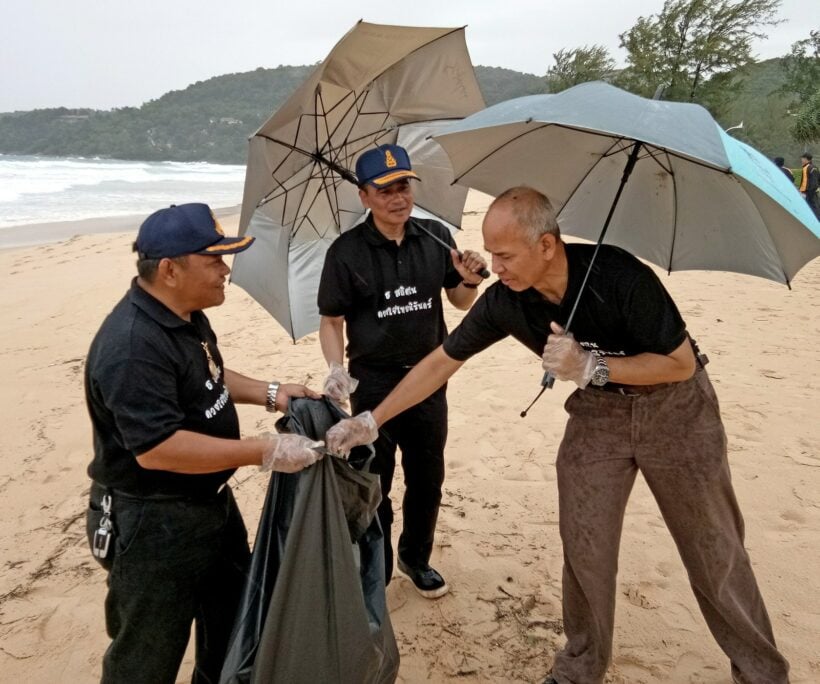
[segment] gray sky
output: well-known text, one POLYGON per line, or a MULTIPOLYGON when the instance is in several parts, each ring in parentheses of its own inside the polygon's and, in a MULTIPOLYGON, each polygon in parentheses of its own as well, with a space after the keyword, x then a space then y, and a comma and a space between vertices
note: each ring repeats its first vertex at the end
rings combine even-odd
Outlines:
MULTIPOLYGON (((403 2, 288 0, 135 0, 0 0, 0 112, 57 106, 105 108, 133 106, 213 76, 287 64, 310 64, 321 60, 340 37, 359 19, 377 23, 440 26, 467 26, 467 42, 474 63, 544 75, 556 50, 594 44, 605 45, 620 64, 625 55, 618 47, 618 34, 629 29, 638 17, 657 13, 663 7, 663 0, 411 0, 403 2)), ((793 42, 808 37, 810 29, 820 27, 820 3, 816 0, 783 0, 780 11, 784 24, 768 29, 769 38, 753 46, 758 60, 785 55, 793 42)))

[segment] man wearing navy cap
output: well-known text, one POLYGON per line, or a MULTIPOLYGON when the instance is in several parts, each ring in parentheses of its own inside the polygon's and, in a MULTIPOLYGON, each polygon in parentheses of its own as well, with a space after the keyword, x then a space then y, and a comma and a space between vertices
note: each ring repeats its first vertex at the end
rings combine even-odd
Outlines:
POLYGON ((255 380, 225 368, 216 338, 202 309, 222 304, 228 268, 221 257, 248 249, 254 238, 228 238, 205 204, 184 204, 154 212, 141 226, 133 249, 138 253, 137 273, 129 291, 106 318, 92 343, 85 367, 85 394, 93 428, 94 457, 88 469, 92 482, 86 528, 93 554, 109 572, 105 607, 107 632, 112 640, 103 658, 102 682, 174 683, 188 643, 192 622, 196 621, 196 662, 192 682, 218 682, 249 558, 246 528, 227 482, 238 466, 251 465, 292 473, 314 463, 319 456, 310 440, 293 434, 259 439, 241 439, 235 403, 259 404, 272 412, 286 409, 290 397, 317 395, 303 386, 255 380))
MULTIPOLYGON (((395 145, 384 145, 361 154, 356 165, 360 201, 370 212, 364 222, 339 237, 328 250, 319 287, 320 342, 331 371, 324 384, 325 393, 341 403, 349 398, 355 413, 374 408, 420 360, 441 343, 446 334, 441 297, 442 288, 453 305, 466 311, 475 300, 485 262, 477 252, 466 251, 460 257, 450 232, 438 221, 412 218, 413 198, 411 179, 418 179, 405 149, 395 145), (448 253, 428 232, 453 247, 448 253), (348 373, 344 368, 345 332, 347 336, 348 373)), ((428 399, 387 422, 377 442, 373 471, 380 473, 383 499, 378 511, 385 538, 386 582, 391 580, 393 557, 390 529, 393 518, 391 492, 397 446, 401 448, 406 489, 403 502, 403 529, 398 542, 398 566, 425 598, 437 598, 449 590, 442 576, 429 565, 444 476, 444 449, 447 432, 446 388, 442 388, 428 399)))

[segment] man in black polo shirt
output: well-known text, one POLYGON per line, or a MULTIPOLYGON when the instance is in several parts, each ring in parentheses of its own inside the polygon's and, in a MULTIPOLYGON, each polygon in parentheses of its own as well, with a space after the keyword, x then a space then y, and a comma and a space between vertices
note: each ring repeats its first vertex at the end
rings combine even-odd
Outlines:
POLYGON ((335 425, 327 434, 328 448, 339 453, 372 438, 377 426, 421 399, 447 380, 468 358, 510 334, 543 358, 542 365, 560 380, 572 380, 580 387, 565 403, 570 417, 557 457, 560 529, 564 552, 563 615, 567 644, 556 656, 548 683, 602 683, 610 659, 614 618, 618 550, 625 506, 638 470, 642 472, 659 505, 680 552, 697 599, 712 634, 729 657, 734 681, 745 684, 781 684, 788 681, 788 664, 776 648, 770 624, 743 542, 743 524, 731 483, 723 429, 717 399, 676 306, 651 269, 621 249, 602 246, 573 321, 573 334, 564 334, 561 325, 567 321, 595 245, 563 244, 549 199, 529 188, 514 188, 500 195, 489 208, 483 227, 484 240, 500 282, 492 284, 446 341, 422 361, 377 408, 335 425))
POLYGON ((260 404, 272 411, 286 409, 290 396, 319 396, 300 385, 283 385, 251 379, 225 368, 215 336, 202 309, 223 303, 225 279, 230 271, 221 256, 248 249, 254 238, 226 238, 206 204, 186 204, 157 211, 142 224, 134 248, 138 253, 137 274, 130 289, 105 320, 91 345, 85 368, 86 399, 93 427, 94 457, 88 469, 92 482, 88 521, 89 540, 95 555, 109 571, 105 608, 107 631, 112 640, 103 659, 102 682, 174 683, 190 636, 191 623, 196 620, 196 666, 192 682, 217 682, 250 557, 246 529, 227 482, 238 466, 249 465, 294 473, 319 458, 312 441, 293 434, 260 439, 241 439, 234 402, 260 404))
MULTIPOLYGON (((327 395, 341 402, 350 397, 355 412, 373 409, 418 362, 441 343, 446 334, 440 290, 444 289, 451 304, 466 311, 475 299, 485 263, 479 254, 467 250, 460 257, 448 229, 436 221, 412 218, 413 196, 410 179, 417 179, 405 149, 394 145, 385 145, 361 154, 356 165, 360 200, 370 212, 365 221, 337 238, 327 253, 319 288, 320 338, 323 353, 331 369, 324 388, 327 395), (345 327, 348 341, 349 375, 343 368, 345 327), (448 252, 428 232, 453 247, 448 252)), ((443 386, 422 402, 388 422, 376 444, 376 456, 372 471, 381 474, 382 500, 378 513, 384 533, 387 582, 393 573, 393 556, 390 530, 393 519, 391 492, 397 446, 401 448, 406 489, 403 504, 403 530, 398 543, 398 566, 425 598, 437 598, 449 590, 440 574, 429 566, 444 476, 444 449, 447 432, 446 390, 443 386)))

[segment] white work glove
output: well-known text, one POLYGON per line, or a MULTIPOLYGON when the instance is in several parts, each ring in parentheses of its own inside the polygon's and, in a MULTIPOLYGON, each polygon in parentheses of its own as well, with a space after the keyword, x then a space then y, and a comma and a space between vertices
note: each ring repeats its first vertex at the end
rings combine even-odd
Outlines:
POLYGON ((329 429, 325 437, 327 450, 331 453, 346 457, 354 446, 370 444, 378 438, 378 427, 371 411, 366 411, 351 418, 341 420, 329 429))
POLYGON ((563 381, 570 380, 574 382, 582 389, 586 387, 591 379, 597 364, 597 359, 593 353, 582 348, 571 333, 565 333, 562 327, 553 321, 550 326, 554 334, 549 334, 542 358, 542 369, 550 372, 558 379, 563 381))
POLYGON ((343 403, 347 401, 351 393, 355 391, 359 383, 359 381, 348 374, 342 365, 335 361, 330 363, 330 371, 324 382, 323 393, 338 403, 343 403))
POLYGON ((291 434, 281 434, 279 435, 271 435, 267 440, 268 444, 263 454, 262 463, 260 470, 264 472, 272 470, 287 473, 294 473, 299 471, 321 459, 323 454, 314 449, 323 445, 322 441, 315 441, 301 435, 291 434))

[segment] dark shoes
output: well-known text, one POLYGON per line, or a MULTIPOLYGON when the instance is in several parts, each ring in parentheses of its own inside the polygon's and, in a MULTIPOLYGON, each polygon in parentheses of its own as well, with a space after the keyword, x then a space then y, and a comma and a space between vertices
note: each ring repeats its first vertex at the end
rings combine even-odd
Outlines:
POLYGON ((438 598, 444 595, 449 591, 449 587, 441 575, 427 564, 411 567, 406 564, 399 558, 397 563, 399 571, 410 579, 419 593, 424 597, 430 599, 438 598))

